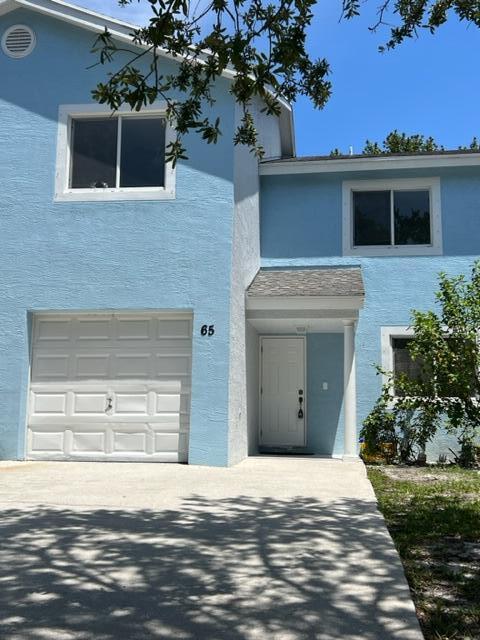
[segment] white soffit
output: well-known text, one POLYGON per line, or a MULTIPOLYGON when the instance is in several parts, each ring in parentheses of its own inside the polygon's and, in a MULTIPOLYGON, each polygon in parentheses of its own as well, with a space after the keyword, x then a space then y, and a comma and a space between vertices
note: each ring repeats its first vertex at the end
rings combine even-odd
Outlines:
POLYGON ((131 33, 137 26, 75 5, 57 0, 0 0, 0 15, 3 15, 11 11, 22 7, 28 9, 51 16, 55 18, 75 24, 83 28, 98 32, 102 32, 107 27, 117 37, 131 41, 131 33))
POLYGON ((259 297, 246 296, 246 307, 250 310, 283 310, 287 311, 308 310, 328 310, 332 309, 339 310, 357 310, 363 308, 364 296, 323 296, 319 297, 309 296, 288 297, 284 296, 278 297, 271 296, 259 297))
POLYGON ((344 318, 300 318, 296 319, 262 318, 251 318, 247 317, 249 322, 260 334, 299 334, 299 335, 311 333, 343 333, 345 321, 350 320, 355 321, 358 317, 344 318))

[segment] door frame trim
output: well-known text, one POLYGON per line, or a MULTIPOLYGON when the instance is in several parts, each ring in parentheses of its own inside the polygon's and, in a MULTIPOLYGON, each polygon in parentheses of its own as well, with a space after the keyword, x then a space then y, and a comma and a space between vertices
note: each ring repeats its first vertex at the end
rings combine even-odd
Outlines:
POLYGON ((259 380, 258 387, 259 409, 258 414, 259 418, 258 423, 258 442, 259 446, 262 446, 262 392, 263 370, 263 341, 266 339, 297 339, 302 341, 303 347, 304 383, 304 401, 303 405, 304 417, 304 429, 303 446, 305 447, 307 443, 308 398, 306 393, 307 387, 307 362, 306 335, 293 335, 283 334, 279 335, 271 334, 260 335, 259 344, 259 380))

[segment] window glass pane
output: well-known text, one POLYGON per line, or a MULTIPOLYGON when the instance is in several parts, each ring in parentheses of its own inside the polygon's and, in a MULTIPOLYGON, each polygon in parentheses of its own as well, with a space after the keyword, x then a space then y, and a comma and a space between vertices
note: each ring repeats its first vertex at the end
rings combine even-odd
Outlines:
POLYGON ((365 191, 365 192, 353 192, 354 220, 354 246, 387 245, 391 245, 391 224, 390 201, 390 191, 365 191))
MULTIPOLYGON (((393 371, 394 375, 399 374, 406 374, 411 380, 420 381, 422 376, 422 366, 420 361, 412 359, 408 350, 408 345, 412 338, 392 338, 393 362, 393 371)), ((399 390, 395 388, 395 395, 400 395, 399 390)))
POLYGON ((116 171, 117 139, 117 130, 118 122, 116 118, 104 118, 100 119, 79 119, 73 121, 72 166, 70 188, 115 187, 116 171))
POLYGON ((425 244, 427 245, 431 243, 430 228, 430 204, 429 191, 395 191, 394 196, 395 245, 410 245, 425 244))
MULTIPOLYGON (((391 338, 393 354, 393 374, 402 373, 415 381, 423 381, 432 393, 440 397, 455 397, 462 396, 465 392, 465 380, 459 381, 458 387, 448 374, 443 377, 441 368, 436 370, 435 377, 427 371, 427 367, 422 360, 412 360, 408 350, 408 345, 412 338, 391 338)), ((452 349, 461 358, 469 364, 472 372, 469 387, 471 397, 475 396, 478 387, 477 378, 477 364, 472 345, 466 340, 445 336, 445 343, 448 349, 452 349)), ((400 395, 399 389, 394 388, 395 395, 400 395)))
POLYGON ((122 121, 121 143, 120 186, 125 187, 162 187, 165 183, 165 120, 161 118, 140 118, 124 117, 122 121))

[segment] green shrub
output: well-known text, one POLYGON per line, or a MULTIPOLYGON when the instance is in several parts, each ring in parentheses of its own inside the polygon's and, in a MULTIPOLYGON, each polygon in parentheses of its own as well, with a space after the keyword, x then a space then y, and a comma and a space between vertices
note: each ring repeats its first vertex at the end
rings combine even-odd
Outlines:
POLYGON ((436 295, 439 311, 412 311, 413 338, 408 347, 412 359, 420 364, 421 374, 415 380, 403 375, 386 374, 377 368, 378 372, 388 376, 379 398, 372 411, 364 422, 361 434, 370 451, 379 451, 386 440, 396 443, 396 459, 402 462, 411 461, 423 451, 428 441, 434 437, 441 425, 457 437, 461 449, 456 461, 463 466, 471 467, 478 463, 476 448, 480 424, 480 260, 474 264, 470 280, 462 276, 449 277, 442 272, 439 277, 439 289, 436 295))

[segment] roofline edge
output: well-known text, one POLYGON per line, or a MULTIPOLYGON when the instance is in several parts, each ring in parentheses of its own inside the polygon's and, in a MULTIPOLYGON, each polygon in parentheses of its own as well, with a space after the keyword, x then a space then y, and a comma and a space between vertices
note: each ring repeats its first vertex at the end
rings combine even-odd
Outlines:
POLYGON ((379 156, 369 156, 350 158, 330 158, 307 160, 298 159, 290 160, 274 160, 259 164, 259 175, 277 175, 311 173, 336 173, 356 171, 368 171, 382 169, 404 169, 439 168, 461 166, 467 167, 472 166, 480 166, 480 153, 454 153, 433 155, 379 156))

